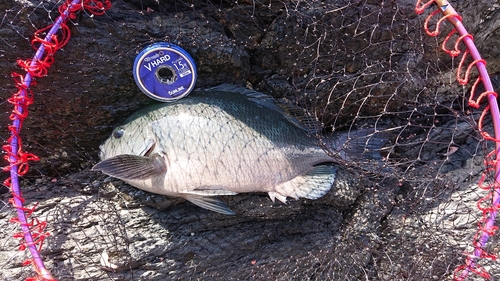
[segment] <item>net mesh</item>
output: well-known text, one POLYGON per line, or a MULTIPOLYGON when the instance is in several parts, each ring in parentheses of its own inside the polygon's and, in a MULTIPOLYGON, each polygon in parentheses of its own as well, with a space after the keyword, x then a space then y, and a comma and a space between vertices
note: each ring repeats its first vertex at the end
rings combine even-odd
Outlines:
MULTIPOLYGON (((437 23, 439 16, 425 22, 432 9, 420 16, 415 13, 416 1, 176 1, 120 0, 99 17, 84 11, 70 21, 71 41, 57 53, 49 76, 36 80, 35 98, 21 135, 25 149, 41 157, 20 183, 28 208, 39 202, 32 216, 47 222, 49 236, 45 238, 41 253, 48 268, 58 280, 158 280, 162 279, 287 280, 440 280, 452 278, 455 270, 473 251, 473 241, 483 215, 476 203, 489 192, 479 187, 483 172, 487 173, 485 189, 495 176, 484 163, 486 157, 494 148, 494 142, 486 141, 477 128, 485 104, 475 109, 468 104, 472 83, 461 85, 456 78, 457 72, 473 61, 469 58, 452 57, 442 50, 441 43, 454 26, 437 23), (98 146, 123 119, 150 102, 135 86, 131 71, 135 56, 144 46, 160 40, 172 42, 186 49, 196 60, 199 72, 197 87, 228 83, 245 85, 302 107, 315 115, 325 126, 325 131, 350 131, 362 128, 374 128, 389 139, 381 151, 385 165, 373 167, 373 163, 358 158, 342 164, 335 188, 318 200, 292 200, 289 204, 273 203, 263 194, 246 194, 224 198, 238 215, 231 217, 211 213, 177 200, 143 192, 114 179, 88 171, 97 160, 98 146), (435 38, 425 34, 425 24, 432 31, 439 26, 441 32, 435 38)), ((11 108, 7 101, 15 88, 11 73, 19 70, 15 63, 18 58, 29 58, 33 53, 30 43, 32 34, 56 19, 61 1, 21 1, 3 0, 0 16, 1 102, 3 126, 8 126, 11 108)), ((498 6, 485 1, 460 1, 453 4, 486 59, 490 73, 499 72, 498 52, 491 40, 498 37, 498 6)), ((7 187, 0 187, 0 226, 3 230, 0 246, 0 280, 22 280, 34 275, 32 267, 22 266, 29 254, 18 250, 19 240, 14 238, 19 226, 8 221, 15 216, 7 187)), ((479 264, 492 276, 500 276, 498 261, 480 258, 479 264)), ((498 237, 492 236, 485 248, 486 253, 498 254, 498 237)), ((483 131, 493 135, 488 114, 483 122, 483 131)), ((455 34, 445 44, 447 49, 454 50, 455 34)), ((472 69, 469 80, 473 82, 478 74, 472 69)), ((9 138, 6 127, 0 135, 5 140, 9 138)), ((476 273, 469 280, 483 279, 476 273)), ((486 199, 480 206, 489 206, 486 199)))

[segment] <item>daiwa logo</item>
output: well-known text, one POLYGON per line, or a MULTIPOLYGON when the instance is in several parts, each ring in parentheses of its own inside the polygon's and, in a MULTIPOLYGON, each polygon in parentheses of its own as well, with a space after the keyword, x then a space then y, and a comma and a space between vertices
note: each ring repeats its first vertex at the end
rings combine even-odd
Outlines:
POLYGON ((157 53, 156 55, 144 59, 145 62, 151 61, 146 65, 145 63, 143 66, 150 71, 151 71, 153 67, 156 67, 170 60, 171 59, 169 55, 168 54, 160 57, 157 53))

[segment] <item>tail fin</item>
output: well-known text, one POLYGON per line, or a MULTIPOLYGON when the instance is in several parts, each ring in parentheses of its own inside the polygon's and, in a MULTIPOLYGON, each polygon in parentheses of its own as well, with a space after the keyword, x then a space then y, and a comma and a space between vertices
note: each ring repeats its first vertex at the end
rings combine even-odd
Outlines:
POLYGON ((386 144, 389 139, 389 134, 377 131, 373 128, 364 129, 352 130, 348 132, 334 132, 328 135, 322 140, 327 150, 339 156, 346 161, 358 160, 362 159, 369 160, 382 160, 381 150, 385 143, 386 144))

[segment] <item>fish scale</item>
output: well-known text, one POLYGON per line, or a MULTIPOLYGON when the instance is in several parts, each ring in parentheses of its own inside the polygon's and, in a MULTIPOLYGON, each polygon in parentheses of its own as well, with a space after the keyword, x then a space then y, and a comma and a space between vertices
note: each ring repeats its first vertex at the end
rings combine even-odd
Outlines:
POLYGON ((130 117, 123 126, 117 128, 109 139, 101 145, 100 162, 92 169, 123 180, 140 189, 159 194, 182 197, 201 207, 226 214, 233 214, 225 203, 216 196, 250 192, 267 192, 272 200, 276 198, 286 203, 286 197, 316 199, 324 195, 334 183, 336 171, 334 164, 335 160, 318 145, 318 139, 311 134, 320 126, 302 111, 288 104, 282 104, 261 93, 240 87, 224 85, 196 93, 172 103, 158 104, 140 111, 130 117))
POLYGON ((171 159, 170 168, 167 172, 167 177, 174 177, 179 174, 185 174, 179 186, 217 186, 223 181, 226 186, 238 186, 245 189, 239 192, 247 192, 264 185, 260 178, 256 178, 248 175, 255 174, 266 176, 265 170, 269 170, 268 164, 276 158, 281 162, 286 160, 280 151, 274 149, 268 141, 264 143, 261 139, 261 145, 257 148, 256 143, 257 134, 251 130, 241 130, 237 121, 232 119, 230 124, 236 124, 230 127, 228 123, 223 123, 221 131, 216 125, 221 123, 214 119, 214 125, 209 126, 199 126, 205 122, 204 118, 194 117, 188 122, 175 122, 178 120, 164 120, 171 117, 165 117, 157 122, 162 124, 155 124, 154 129, 155 133, 162 139, 162 150, 167 155, 175 155, 175 159, 171 159), (204 162, 191 159, 192 155, 207 155, 204 162), (209 143, 203 140, 205 135, 213 136, 214 141, 209 143), (264 165, 256 166, 252 163, 259 163, 261 158, 265 158, 264 165), (196 175, 203 172, 210 172, 202 177, 197 177, 196 175), (204 127, 203 134, 192 128, 200 128, 204 127), (163 126, 167 126, 171 134, 167 135, 161 133, 168 131, 163 126), (233 169, 229 169, 228 164, 233 165, 233 169), (212 154, 216 157, 207 157, 212 154), (197 145, 203 142, 203 146, 197 145), (269 156, 272 152, 275 156, 269 156), (243 140, 244 135, 247 141, 243 140))

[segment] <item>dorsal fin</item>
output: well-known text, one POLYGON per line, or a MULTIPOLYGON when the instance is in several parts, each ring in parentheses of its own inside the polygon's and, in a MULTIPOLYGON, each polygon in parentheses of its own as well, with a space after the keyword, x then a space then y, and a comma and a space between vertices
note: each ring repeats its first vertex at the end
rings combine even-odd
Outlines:
POLYGON ((277 101, 276 104, 278 106, 284 111, 284 115, 290 122, 299 127, 309 132, 309 134, 317 134, 322 130, 323 126, 316 118, 316 117, 311 114, 305 110, 299 107, 287 102, 277 101))
POLYGON ((237 85, 223 84, 218 86, 206 89, 205 91, 216 91, 236 93, 244 95, 251 101, 275 111, 283 115, 289 122, 311 134, 319 133, 323 127, 321 123, 311 114, 299 107, 283 100, 277 100, 274 98, 261 92, 260 92, 237 85))

